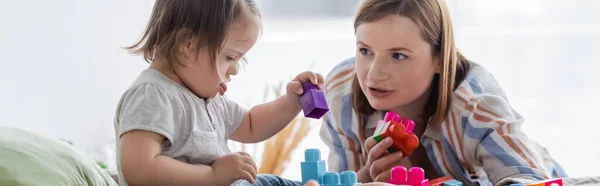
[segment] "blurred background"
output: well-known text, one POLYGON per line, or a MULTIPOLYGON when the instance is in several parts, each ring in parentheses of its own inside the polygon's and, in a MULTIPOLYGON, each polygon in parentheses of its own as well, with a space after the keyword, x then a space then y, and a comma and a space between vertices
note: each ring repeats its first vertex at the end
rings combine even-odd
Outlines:
MULTIPOLYGON (((142 70, 148 67, 141 57, 131 55, 120 48, 136 41, 142 33, 153 4, 152 0, 114 0, 92 1, 60 0, 30 0, 26 1, 3 1, 0 13, 0 125, 22 128, 69 141, 91 158, 108 163, 108 168, 115 167, 113 119, 116 105, 121 95, 142 70)), ((524 129, 528 135, 546 147, 572 177, 598 175, 596 167, 600 167, 600 150, 595 143, 600 126, 595 123, 600 105, 598 75, 600 52, 600 0, 447 0, 453 17, 458 46, 468 58, 481 64, 494 74, 504 88, 514 108, 525 117, 524 129)), ((354 55, 353 19, 359 0, 258 0, 264 19, 264 32, 259 42, 248 54, 248 63, 230 85, 228 97, 247 107, 275 98, 271 91, 265 91, 265 87, 275 87, 301 71, 312 70, 325 74, 338 63, 354 55)), ((317 120, 308 120, 311 128, 290 155, 290 159, 281 174, 292 179, 301 179, 300 165, 305 148, 319 148, 325 158, 329 150, 321 141, 318 134, 321 123, 317 120)), ((243 147, 232 142, 231 147, 236 150, 252 151, 259 165, 263 156, 262 145, 243 147)))

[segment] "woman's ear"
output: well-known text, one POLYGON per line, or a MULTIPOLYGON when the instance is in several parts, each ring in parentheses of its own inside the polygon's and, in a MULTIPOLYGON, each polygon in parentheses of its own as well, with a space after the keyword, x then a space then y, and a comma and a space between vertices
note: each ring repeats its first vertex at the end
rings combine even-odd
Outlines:
POLYGON ((442 70, 442 59, 439 54, 435 54, 437 55, 434 55, 433 59, 434 71, 436 74, 440 74, 442 70))

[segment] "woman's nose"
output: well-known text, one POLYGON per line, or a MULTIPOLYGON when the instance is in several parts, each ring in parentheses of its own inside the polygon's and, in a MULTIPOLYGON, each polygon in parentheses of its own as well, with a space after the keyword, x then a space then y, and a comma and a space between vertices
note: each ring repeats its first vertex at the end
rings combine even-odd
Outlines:
POLYGON ((389 74, 387 71, 386 66, 383 61, 375 59, 371 65, 371 67, 368 72, 367 76, 368 80, 375 82, 387 80, 389 78, 389 74))

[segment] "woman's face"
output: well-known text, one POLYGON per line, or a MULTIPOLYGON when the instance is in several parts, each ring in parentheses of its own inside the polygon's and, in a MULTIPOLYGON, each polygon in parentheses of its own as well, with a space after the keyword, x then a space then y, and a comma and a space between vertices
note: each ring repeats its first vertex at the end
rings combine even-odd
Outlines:
POLYGON ((438 63, 432 55, 432 46, 425 41, 422 37, 421 30, 417 24, 407 17, 396 15, 390 15, 376 21, 360 24, 356 30, 356 34, 357 46, 355 67, 360 86, 372 107, 377 110, 393 110, 412 106, 423 106, 427 102, 429 90, 434 74, 440 70, 438 63))

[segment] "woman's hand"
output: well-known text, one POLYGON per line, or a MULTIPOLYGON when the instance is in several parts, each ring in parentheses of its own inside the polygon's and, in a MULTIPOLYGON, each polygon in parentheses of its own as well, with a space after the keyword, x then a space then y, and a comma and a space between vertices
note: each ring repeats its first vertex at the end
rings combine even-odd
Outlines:
POLYGON ((399 164, 401 159, 405 156, 399 151, 392 153, 388 153, 387 149, 391 147, 392 143, 392 139, 389 137, 384 139, 382 142, 378 143, 371 137, 366 140, 365 145, 368 154, 367 158, 367 162, 365 166, 359 170, 358 176, 360 182, 386 182, 391 176, 391 169, 395 166, 399 164))

